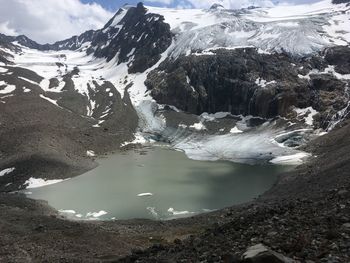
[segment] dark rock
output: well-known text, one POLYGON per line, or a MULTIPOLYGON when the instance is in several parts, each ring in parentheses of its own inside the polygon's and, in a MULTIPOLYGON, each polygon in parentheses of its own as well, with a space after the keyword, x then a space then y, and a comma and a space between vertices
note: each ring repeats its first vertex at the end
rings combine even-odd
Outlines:
POLYGON ((170 26, 164 22, 164 17, 157 14, 153 14, 147 13, 147 9, 140 3, 135 7, 131 7, 128 9, 126 14, 118 24, 118 25, 122 25, 122 29, 119 31, 118 27, 107 27, 112 24, 112 20, 108 22, 104 29, 100 31, 92 42, 92 46, 95 47, 94 54, 98 57, 105 57, 109 61, 115 57, 118 53, 118 64, 125 62, 128 62, 130 73, 142 72, 155 64, 160 58, 160 54, 164 52, 170 45, 172 41, 172 34, 170 31, 170 26), (115 36, 114 38, 110 38, 111 35, 115 36), (108 46, 105 45, 108 41, 108 46))
POLYGON ((333 5, 334 4, 338 4, 349 3, 350 1, 350 0, 332 0, 333 5))
MULTIPOLYGON (((336 47, 330 48, 325 51, 325 60, 331 65, 335 65, 335 70, 341 74, 350 74, 350 52, 348 47, 344 46, 338 46, 336 47)), ((337 0, 335 1, 344 2, 349 2, 349 0, 337 0)))

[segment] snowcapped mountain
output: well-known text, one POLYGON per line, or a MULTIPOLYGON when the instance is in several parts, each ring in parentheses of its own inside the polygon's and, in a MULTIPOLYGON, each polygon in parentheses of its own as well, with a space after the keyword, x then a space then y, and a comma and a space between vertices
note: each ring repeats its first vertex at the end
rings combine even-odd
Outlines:
MULTIPOLYGON (((350 48, 350 7, 347 3, 333 4, 327 0, 308 5, 287 6, 283 5, 266 8, 251 7, 238 10, 229 10, 218 5, 208 10, 190 9, 183 10, 127 5, 120 9, 102 29, 85 33, 53 44, 41 45, 24 36, 12 37, 0 35, 0 111, 5 113, 0 120, 6 134, 14 127, 38 124, 43 129, 47 125, 55 127, 64 122, 65 132, 58 134, 53 127, 51 132, 59 137, 79 138, 79 148, 103 152, 133 139, 136 130, 150 133, 151 138, 166 140, 196 158, 246 160, 252 157, 267 160, 277 156, 300 153, 296 148, 317 133, 331 129, 349 115, 350 48), (253 148, 249 141, 260 141, 253 148), (35 105, 36 111, 32 110, 31 105, 35 105), (109 145, 110 140, 114 140, 114 144, 109 145), (15 114, 17 122, 12 121, 15 114)), ((60 145, 57 139, 53 144, 60 145)))

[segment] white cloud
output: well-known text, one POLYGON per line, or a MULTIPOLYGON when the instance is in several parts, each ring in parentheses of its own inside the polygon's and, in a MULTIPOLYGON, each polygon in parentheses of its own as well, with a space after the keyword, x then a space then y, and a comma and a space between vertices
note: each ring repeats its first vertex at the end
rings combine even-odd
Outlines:
POLYGON ((0 0, 0 32, 8 35, 23 34, 40 43, 53 42, 65 39, 83 32, 90 29, 99 29, 114 15, 97 4, 84 4, 77 0, 0 0))
POLYGON ((12 36, 14 35, 18 35, 18 34, 15 29, 10 28, 9 26, 9 22, 7 21, 0 23, 0 32, 6 35, 12 36))

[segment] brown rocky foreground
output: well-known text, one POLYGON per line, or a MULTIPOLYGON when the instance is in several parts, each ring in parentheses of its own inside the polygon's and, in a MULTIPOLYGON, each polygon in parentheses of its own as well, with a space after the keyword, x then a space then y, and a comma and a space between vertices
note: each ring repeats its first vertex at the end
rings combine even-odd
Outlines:
POLYGON ((313 141, 307 148, 315 156, 307 163, 288 173, 281 176, 279 182, 269 191, 253 202, 246 204, 191 218, 162 222, 143 220, 135 220, 108 222, 89 222, 69 221, 63 218, 44 203, 31 200, 16 194, 0 194, 0 262, 186 262, 288 262, 292 260, 303 262, 350 262, 350 135, 350 122, 343 122, 343 126, 313 141), (244 259, 243 254, 253 246, 258 246, 266 257, 244 259))

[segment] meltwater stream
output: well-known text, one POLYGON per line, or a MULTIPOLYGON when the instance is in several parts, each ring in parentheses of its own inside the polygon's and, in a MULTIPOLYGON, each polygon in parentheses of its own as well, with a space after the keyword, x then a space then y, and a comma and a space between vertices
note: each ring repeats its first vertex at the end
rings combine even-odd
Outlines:
POLYGON ((82 219, 101 219, 105 220, 118 219, 147 218, 163 220, 189 216, 249 201, 270 188, 276 180, 278 174, 288 168, 271 165, 246 165, 223 161, 211 162, 189 160, 184 153, 172 150, 165 147, 153 147, 139 150, 133 150, 123 153, 111 155, 106 158, 99 159, 100 166, 93 170, 82 175, 57 184, 34 189, 30 189, 30 198, 47 200, 50 205, 71 218, 82 219))

